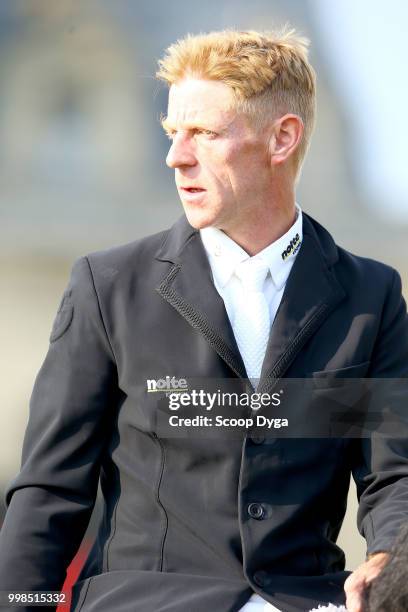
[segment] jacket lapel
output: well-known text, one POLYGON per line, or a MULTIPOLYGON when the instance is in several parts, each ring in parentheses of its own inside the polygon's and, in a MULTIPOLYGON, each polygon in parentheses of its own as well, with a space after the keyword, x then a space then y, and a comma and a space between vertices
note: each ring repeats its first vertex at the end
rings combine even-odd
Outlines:
POLYGON ((330 234, 321 226, 303 212, 303 242, 288 279, 278 311, 272 326, 261 375, 258 391, 267 392, 273 388, 279 378, 283 377, 291 364, 309 339, 318 329, 330 313, 345 297, 345 292, 332 271, 332 267, 338 258, 337 248, 330 234))
POLYGON ((168 261, 174 264, 156 289, 161 296, 194 328, 203 335, 209 344, 239 377, 246 378, 245 367, 241 358, 222 298, 218 293, 214 285, 210 266, 198 231, 193 229, 188 223, 184 216, 170 230, 166 244, 162 248, 157 257, 160 261, 168 261))

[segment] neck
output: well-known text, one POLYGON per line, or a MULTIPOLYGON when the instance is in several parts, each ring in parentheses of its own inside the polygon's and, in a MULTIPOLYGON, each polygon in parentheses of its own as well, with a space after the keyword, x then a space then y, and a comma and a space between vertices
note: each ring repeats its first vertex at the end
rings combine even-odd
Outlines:
POLYGON ((278 203, 273 202, 263 206, 256 210, 252 210, 250 215, 246 223, 240 223, 238 227, 222 228, 224 232, 252 257, 277 240, 287 232, 294 223, 296 219, 296 212, 294 194, 291 194, 291 196, 284 200, 281 199, 278 203))

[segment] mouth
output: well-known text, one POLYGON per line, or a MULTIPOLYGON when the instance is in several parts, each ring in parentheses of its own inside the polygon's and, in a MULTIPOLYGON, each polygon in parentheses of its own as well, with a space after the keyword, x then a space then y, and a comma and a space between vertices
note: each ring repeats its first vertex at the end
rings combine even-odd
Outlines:
POLYGON ((206 190, 200 187, 194 187, 178 187, 179 194, 183 202, 187 204, 187 203, 197 205, 201 204, 205 198, 206 190))
POLYGON ((198 187, 182 187, 178 188, 183 192, 192 194, 193 193, 201 193, 205 191, 205 189, 198 187))

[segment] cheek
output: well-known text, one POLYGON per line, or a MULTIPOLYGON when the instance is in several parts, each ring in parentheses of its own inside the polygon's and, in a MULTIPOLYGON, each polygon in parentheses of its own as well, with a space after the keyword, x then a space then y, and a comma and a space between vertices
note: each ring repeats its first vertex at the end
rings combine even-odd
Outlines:
POLYGON ((201 171, 206 178, 213 182, 219 187, 224 187, 228 185, 234 156, 230 152, 222 148, 215 150, 208 146, 207 148, 203 147, 200 153, 197 157, 201 167, 201 171))
POLYGON ((240 168, 258 168, 260 169, 269 165, 268 158, 268 152, 264 143, 258 140, 257 141, 251 140, 247 140, 245 141, 235 142, 226 152, 226 159, 231 167, 240 168))
POLYGON ((257 147, 248 145, 248 146, 237 148, 231 151, 226 161, 226 164, 232 177, 240 184, 244 184, 248 182, 253 181, 254 177, 260 176, 269 167, 266 154, 257 147))
POLYGON ((262 170, 268 168, 267 157, 267 152, 258 143, 237 141, 239 142, 218 143, 215 147, 213 142, 209 143, 203 144, 200 151, 197 156, 202 171, 204 176, 216 185, 217 189, 227 190, 236 192, 240 190, 245 189, 247 185, 252 185, 255 178, 261 174, 262 170))

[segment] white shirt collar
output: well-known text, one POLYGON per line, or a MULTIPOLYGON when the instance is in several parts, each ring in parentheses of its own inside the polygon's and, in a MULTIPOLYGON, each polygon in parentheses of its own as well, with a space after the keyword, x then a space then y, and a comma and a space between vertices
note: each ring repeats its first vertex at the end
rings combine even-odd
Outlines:
MULTIPOLYGON (((268 265, 273 282, 278 291, 285 285, 295 258, 300 248, 303 238, 303 227, 302 212, 300 206, 296 203, 297 216, 295 222, 287 232, 277 240, 253 257, 263 259, 268 265)), ((212 269, 215 281, 220 287, 224 287, 228 282, 238 264, 250 258, 249 254, 222 231, 216 228, 210 227, 200 230, 200 235, 212 269)))

